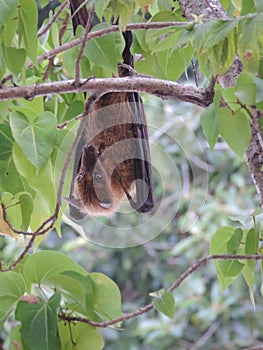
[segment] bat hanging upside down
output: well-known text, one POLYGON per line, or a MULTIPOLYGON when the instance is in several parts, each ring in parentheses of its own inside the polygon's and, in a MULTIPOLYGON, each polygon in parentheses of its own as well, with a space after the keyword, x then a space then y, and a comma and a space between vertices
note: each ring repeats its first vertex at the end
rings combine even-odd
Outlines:
POLYGON ((84 131, 82 138, 75 155, 75 166, 71 188, 70 211, 71 217, 78 220, 87 214, 91 216, 107 216, 117 211, 122 201, 127 197, 131 205, 137 212, 142 213, 150 211, 153 207, 151 171, 149 147, 147 129, 142 103, 137 93, 106 93, 95 103, 94 110, 88 117, 87 126, 84 131))
MULTIPOLYGON (((132 207, 139 213, 149 212, 154 207, 153 198, 151 167, 147 125, 142 100, 137 92, 108 92, 95 102, 94 107, 87 117, 87 122, 75 154, 74 167, 70 195, 66 200, 70 203, 69 208, 70 216, 76 220, 81 220, 87 213, 91 216, 107 216, 117 211, 122 201, 127 197, 132 207)), ((129 30, 123 33, 125 44, 123 54, 123 63, 133 67, 133 57, 130 51, 130 47, 132 43, 132 34, 129 30)), ((130 76, 132 72, 127 68, 119 67, 119 76, 130 76)))

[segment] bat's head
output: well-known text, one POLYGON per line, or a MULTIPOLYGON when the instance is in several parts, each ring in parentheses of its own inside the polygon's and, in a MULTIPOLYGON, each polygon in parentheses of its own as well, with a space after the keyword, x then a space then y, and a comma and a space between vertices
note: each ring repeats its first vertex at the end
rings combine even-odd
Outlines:
MULTIPOLYGON (((112 185, 111 178, 111 173, 100 160, 100 152, 95 149, 93 145, 86 145, 83 149, 78 173, 75 178, 75 198, 78 198, 78 209, 84 214, 88 214, 91 216, 107 216, 116 211, 119 206, 120 198, 119 194, 112 185)), ((122 197, 123 193, 121 193, 122 197)))

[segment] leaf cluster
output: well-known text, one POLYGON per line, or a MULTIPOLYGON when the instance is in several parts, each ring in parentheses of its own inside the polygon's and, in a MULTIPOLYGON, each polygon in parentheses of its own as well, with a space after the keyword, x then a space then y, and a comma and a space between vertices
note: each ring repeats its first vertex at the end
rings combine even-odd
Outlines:
POLYGON ((90 349, 102 349, 103 341, 95 326, 64 321, 62 316, 74 315, 85 317, 92 321, 100 322, 110 320, 121 316, 121 298, 119 290, 115 283, 103 274, 99 273, 89 273, 64 254, 54 251, 42 251, 26 258, 22 266, 15 271, 10 271, 0 274, 0 300, 1 304, 0 323, 1 327, 11 312, 15 311, 15 318, 21 324, 12 330, 9 341, 23 344, 23 349, 87 349, 87 342, 90 349))

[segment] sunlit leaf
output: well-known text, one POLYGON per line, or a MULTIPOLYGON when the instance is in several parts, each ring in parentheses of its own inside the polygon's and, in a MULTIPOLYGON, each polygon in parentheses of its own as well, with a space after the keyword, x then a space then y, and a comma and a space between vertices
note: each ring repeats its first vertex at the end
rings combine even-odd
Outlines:
MULTIPOLYGON (((116 75, 118 75, 117 63, 122 61, 122 53, 124 46, 124 42, 121 33, 117 32, 118 33, 112 33, 108 35, 88 41, 85 50, 85 54, 88 58, 93 64, 93 65, 97 65, 106 68, 112 72, 116 75)), ((100 24, 93 28, 96 30, 101 29, 107 27, 100 24)))
POLYGON ((30 256, 27 260, 24 266, 24 276, 27 281, 31 283, 35 283, 40 284, 45 282, 50 276, 58 274, 64 271, 69 271, 69 270, 78 272, 82 274, 87 274, 85 270, 76 263, 73 260, 62 253, 57 251, 41 251, 30 256))
POLYGON ((95 3, 95 12, 97 16, 100 20, 102 20, 104 13, 106 9, 110 2, 110 0, 96 0, 95 3))
POLYGON ((29 122, 27 118, 20 112, 15 111, 11 113, 10 120, 10 124, 13 135, 16 141, 23 151, 27 158, 34 166, 38 172, 45 164, 49 158, 52 152, 54 146, 56 134, 56 118, 52 113, 48 112, 44 112, 33 121, 29 122))
POLYGON ((153 304, 155 309, 168 317, 172 319, 174 318, 175 308, 175 303, 174 298, 172 294, 167 292, 164 292, 161 296, 153 299, 153 304))
POLYGON ((236 91, 235 95, 244 103, 250 105, 254 105, 256 100, 256 85, 254 81, 253 76, 252 74, 246 72, 242 72, 239 76, 237 80, 236 91))
POLYGON ((100 316, 102 320, 110 320, 122 316, 121 303, 121 296, 120 291, 117 285, 110 278, 105 275, 101 273, 94 273, 96 272, 90 274, 93 281, 94 291, 94 306, 96 313, 100 316))
MULTIPOLYGON (((212 237, 210 245, 210 253, 214 255, 218 254, 222 255, 227 253, 227 244, 229 240, 232 236, 234 232, 234 228, 226 226, 217 230, 213 236, 212 237)), ((234 279, 235 278, 230 276, 226 273, 222 273, 226 271, 227 271, 227 266, 222 265, 223 271, 220 266, 220 261, 222 260, 213 260, 213 262, 216 268, 218 279, 223 290, 226 289, 229 284, 231 284, 234 279)), ((231 261, 225 261, 227 264, 231 263, 231 261)))
POLYGON ((232 113, 229 109, 225 108, 219 108, 217 112, 219 131, 221 135, 228 144, 237 155, 241 158, 243 158, 249 144, 251 137, 251 130, 250 125, 248 120, 241 110, 236 112, 237 113, 232 113))
POLYGON ((9 1, 4 0, 0 0, 0 9, 1 7, 0 16, 0 27, 9 20, 15 11, 17 7, 18 4, 18 0, 7 0, 9 1))
POLYGON ((0 311, 0 328, 4 322, 19 300, 19 299, 25 292, 26 286, 24 281, 21 275, 16 272, 12 271, 8 271, 0 274, 0 306, 1 304, 0 311))
POLYGON ((238 22, 238 20, 234 18, 235 19, 229 20, 220 19, 216 21, 215 21, 213 25, 210 27, 208 32, 206 33, 203 44, 202 44, 201 48, 198 49, 201 51, 206 51, 210 48, 223 41, 225 37, 229 35, 234 29, 236 26, 238 22))
POLYGON ((12 72, 17 75, 17 74, 21 73, 22 68, 25 62, 26 56, 26 52, 24 48, 19 49, 11 47, 6 47, 5 50, 6 63, 11 72, 12 72))
POLYGON ((37 23, 38 15, 36 2, 33 0, 20 0, 19 5, 19 28, 20 42, 22 38, 23 39, 25 47, 27 54, 32 60, 36 64, 36 60, 38 44, 37 35, 37 23))

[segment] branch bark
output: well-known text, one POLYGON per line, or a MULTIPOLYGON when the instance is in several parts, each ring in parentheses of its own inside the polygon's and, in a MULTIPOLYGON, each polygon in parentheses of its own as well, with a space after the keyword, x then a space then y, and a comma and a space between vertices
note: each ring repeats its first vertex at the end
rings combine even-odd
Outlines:
POLYGON ((102 93, 110 91, 115 92, 127 91, 132 92, 132 91, 143 92, 157 96, 166 99, 170 98, 192 103, 200 106, 205 107, 212 103, 213 97, 213 91, 210 89, 197 88, 190 86, 181 85, 171 81, 142 77, 126 77, 124 78, 87 79, 89 80, 81 79, 79 86, 75 86, 75 80, 62 81, 58 82, 52 82, 26 86, 14 87, 5 87, 0 90, 0 100, 9 100, 19 98, 31 99, 38 96, 75 92, 93 92, 102 93))

